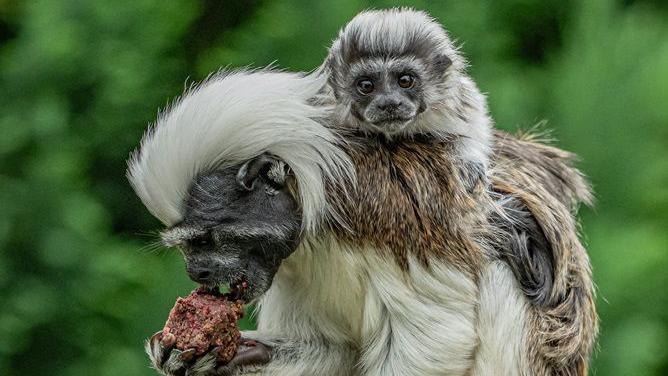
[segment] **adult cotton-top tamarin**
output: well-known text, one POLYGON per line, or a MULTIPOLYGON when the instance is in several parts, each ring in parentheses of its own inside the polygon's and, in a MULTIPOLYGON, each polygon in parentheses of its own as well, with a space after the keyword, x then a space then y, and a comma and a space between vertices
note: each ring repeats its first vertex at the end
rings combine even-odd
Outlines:
MULTIPOLYGON (((263 71, 219 74, 193 89, 161 115, 130 164, 129 178, 148 209, 168 226, 164 236, 174 244, 196 244, 204 237, 208 247, 199 252, 215 255, 221 272, 210 283, 232 283, 241 275, 263 275, 251 298, 258 298, 258 330, 241 334, 264 345, 270 361, 252 366, 222 367, 210 356, 186 360, 172 358, 161 346, 151 346, 153 364, 165 374, 258 373, 276 375, 395 375, 584 374, 597 328, 588 258, 579 241, 572 209, 578 201, 589 201, 588 188, 579 173, 570 166, 570 155, 557 149, 492 131, 484 98, 464 71, 461 56, 453 49, 444 48, 444 58, 430 61, 440 64, 448 105, 412 98, 413 110, 396 103, 367 102, 379 107, 373 115, 360 107, 354 121, 341 108, 341 95, 324 70, 309 76, 263 71), (299 204, 288 222, 301 221, 298 243, 281 227, 281 219, 271 212, 291 213, 287 200, 279 207, 271 203, 276 194, 299 204), (258 197, 243 204, 272 219, 253 220, 225 215, 226 211, 238 212, 244 208, 227 199, 240 191, 258 197), (199 222, 188 210, 187 202, 201 202, 206 197, 218 215, 199 222), (237 178, 218 182, 198 193, 195 184, 199 176, 228 170, 237 178), (282 250, 281 256, 249 264, 239 254, 262 255, 282 250), (240 228, 252 242, 244 244, 231 240, 240 228), (264 248, 260 239, 269 240, 275 246, 264 248), (258 179, 263 185, 246 184, 258 179), (238 168, 246 164, 262 168, 238 168)), ((364 44, 366 33, 382 33, 389 43, 426 32, 420 39, 426 50, 432 35, 438 43, 433 49, 450 43, 441 27, 421 12, 390 11, 378 13, 374 20, 395 19, 371 25, 364 14, 350 22, 342 35, 359 19, 367 26, 352 28, 358 50, 353 56, 358 61, 379 55, 389 62, 398 62, 384 43, 364 44)), ((418 89, 421 77, 416 69, 411 78, 383 79, 382 88, 394 83, 405 90, 418 89)), ((419 51, 407 51, 413 64, 427 64, 419 51)), ((355 90, 367 92, 371 86, 354 79, 355 90)), ((392 70, 380 64, 380 73, 392 70)))

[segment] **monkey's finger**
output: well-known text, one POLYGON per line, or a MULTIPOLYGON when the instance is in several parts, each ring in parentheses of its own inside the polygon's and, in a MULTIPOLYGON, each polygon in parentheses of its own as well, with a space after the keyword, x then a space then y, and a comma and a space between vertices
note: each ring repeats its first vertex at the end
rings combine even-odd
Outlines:
POLYGON ((145 350, 148 355, 150 359, 152 364, 156 370, 161 370, 164 362, 168 353, 161 344, 162 332, 158 332, 145 341, 145 350))
POLYGON ((149 338, 148 341, 151 345, 158 343, 162 340, 162 331, 158 331, 149 338))
POLYGON ((217 353, 218 348, 215 348, 209 352, 195 361, 187 370, 185 374, 191 376, 210 375, 215 373, 217 353))
POLYGON ((169 357, 164 363, 162 367, 164 371, 168 374, 178 374, 183 372, 187 364, 181 359, 182 351, 177 349, 173 349, 170 353, 169 357))
POLYGON ((257 365, 253 365, 237 366, 233 367, 229 365, 224 365, 219 367, 216 371, 215 375, 218 376, 246 375, 250 376, 251 375, 258 375, 262 373, 263 367, 257 365))
POLYGON ((161 338, 160 343, 165 349, 169 349, 174 346, 176 342, 176 338, 174 334, 170 333, 168 333, 162 335, 162 340, 161 338))
POLYGON ((190 349, 182 352, 180 356, 180 360, 185 363, 189 363, 190 362, 194 359, 196 354, 196 350, 194 349, 190 349))

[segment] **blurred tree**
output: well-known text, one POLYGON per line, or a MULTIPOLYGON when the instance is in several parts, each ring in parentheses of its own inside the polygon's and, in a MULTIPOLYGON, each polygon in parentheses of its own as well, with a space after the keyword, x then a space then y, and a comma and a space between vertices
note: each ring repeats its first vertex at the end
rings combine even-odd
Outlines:
MULTIPOLYGON (((0 221, 0 275, 2 307, 0 311, 0 375, 150 374, 141 347, 142 339, 160 327, 176 294, 185 294, 190 288, 176 254, 163 259, 139 250, 145 240, 134 235, 159 225, 143 211, 124 178, 125 160, 158 108, 180 91, 198 52, 191 44, 199 21, 212 13, 202 12, 211 2, 200 5, 187 1, 166 2, 141 0, 132 2, 80 1, 1 3, 0 88, 0 199, 3 215, 0 221)), ((248 16, 236 2, 238 18, 230 17, 230 26, 248 16)))
POLYGON ((464 1, 360 1, 315 2, 304 0, 157 1, 112 2, 100 0, 31 1, 0 0, 0 287, 0 375, 151 375, 140 345, 143 339, 160 328, 176 295, 184 295, 194 286, 186 278, 179 255, 146 245, 157 239, 150 232, 160 227, 133 194, 124 177, 125 160, 158 109, 180 93, 188 76, 193 82, 224 66, 261 66, 273 63, 292 70, 312 70, 323 60, 327 46, 344 23, 363 8, 408 5, 427 10, 445 24, 471 61, 471 71, 489 97, 492 113, 499 127, 511 130, 548 119, 558 145, 582 155, 582 168, 592 177, 599 199, 596 211, 584 210, 584 227, 598 283, 602 333, 593 373, 604 375, 668 375, 668 295, 663 291, 668 281, 668 123, 668 6, 657 0, 575 2, 550 0, 464 1))

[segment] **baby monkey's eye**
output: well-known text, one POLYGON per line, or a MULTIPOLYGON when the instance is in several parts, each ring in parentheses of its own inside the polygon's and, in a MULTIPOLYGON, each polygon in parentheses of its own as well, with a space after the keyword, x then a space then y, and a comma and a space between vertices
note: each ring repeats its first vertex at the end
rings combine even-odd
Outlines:
POLYGON ((374 86, 373 81, 372 81, 368 79, 364 79, 357 81, 357 90, 358 90, 360 94, 367 95, 374 91, 374 86))
POLYGON ((412 76, 408 74, 403 74, 405 75, 400 76, 398 80, 398 83, 401 88, 405 88, 405 89, 413 87, 415 81, 413 76, 412 76))

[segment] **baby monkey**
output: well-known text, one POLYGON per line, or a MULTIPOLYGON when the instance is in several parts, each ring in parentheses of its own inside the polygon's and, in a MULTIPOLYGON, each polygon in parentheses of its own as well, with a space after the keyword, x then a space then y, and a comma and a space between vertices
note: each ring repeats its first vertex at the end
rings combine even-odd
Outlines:
POLYGON ((343 28, 331 47, 322 71, 329 76, 329 84, 339 118, 337 124, 368 135, 379 135, 391 140, 404 137, 428 136, 440 140, 456 140, 459 153, 463 160, 483 167, 487 166, 491 128, 485 98, 465 71, 467 64, 441 26, 425 13, 408 9, 387 10, 362 12, 343 28))

